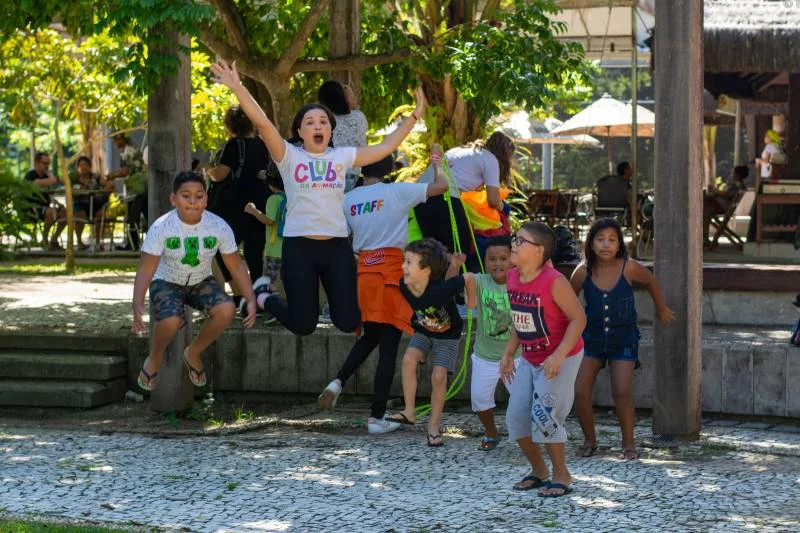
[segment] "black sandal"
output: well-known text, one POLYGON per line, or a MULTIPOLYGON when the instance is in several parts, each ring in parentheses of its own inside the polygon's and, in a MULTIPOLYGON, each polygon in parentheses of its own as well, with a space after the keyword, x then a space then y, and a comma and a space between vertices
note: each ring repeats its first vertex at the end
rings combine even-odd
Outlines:
POLYGON ((416 423, 408 419, 404 413, 400 412, 385 418, 385 420, 398 423, 405 425, 413 425, 416 423))
POLYGON ((441 433, 436 435, 427 432, 427 445, 430 447, 442 447, 444 444, 441 433))

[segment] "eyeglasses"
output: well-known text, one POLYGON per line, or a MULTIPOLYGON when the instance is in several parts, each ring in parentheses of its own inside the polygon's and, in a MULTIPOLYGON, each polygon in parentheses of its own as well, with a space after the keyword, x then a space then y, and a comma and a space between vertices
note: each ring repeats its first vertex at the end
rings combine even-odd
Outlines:
POLYGON ((534 241, 526 239, 517 234, 512 236, 512 243, 516 245, 516 246, 520 246, 525 243, 527 243, 536 246, 543 246, 543 245, 534 241))

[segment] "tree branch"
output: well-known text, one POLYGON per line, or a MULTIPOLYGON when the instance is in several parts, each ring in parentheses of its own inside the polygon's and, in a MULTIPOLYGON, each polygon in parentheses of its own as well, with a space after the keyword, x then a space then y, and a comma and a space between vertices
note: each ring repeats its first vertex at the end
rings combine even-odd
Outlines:
POLYGON ((275 69, 279 73, 284 73, 289 74, 294 72, 293 66, 297 63, 297 60, 319 21, 326 11, 330 0, 314 0, 306 17, 291 40, 278 62, 275 69))
POLYGON ((308 59, 296 61, 291 69, 291 74, 302 72, 343 71, 360 71, 378 65, 396 62, 408 59, 412 56, 412 52, 408 49, 399 49, 386 54, 366 55, 353 55, 330 59, 308 59))
POLYGON ((251 56, 240 52, 232 46, 224 39, 216 35, 209 27, 201 26, 199 29, 199 40, 210 49, 218 56, 227 60, 236 61, 239 72, 267 86, 272 82, 271 73, 275 64, 274 60, 263 59, 251 56))
POLYGON ((232 0, 209 0, 216 10, 225 28, 227 34, 230 40, 238 51, 244 54, 249 54, 249 45, 244 35, 245 31, 244 24, 241 14, 232 0))

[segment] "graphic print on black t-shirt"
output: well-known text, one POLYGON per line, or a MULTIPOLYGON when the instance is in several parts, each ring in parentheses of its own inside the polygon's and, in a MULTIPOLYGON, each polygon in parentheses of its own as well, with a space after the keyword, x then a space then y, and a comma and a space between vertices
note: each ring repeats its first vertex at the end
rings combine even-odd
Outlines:
POLYGON ((414 330, 433 338, 443 338, 456 339, 460 337, 463 324, 453 297, 464 288, 464 277, 459 275, 447 280, 433 280, 419 297, 414 296, 408 289, 402 279, 400 283, 401 292, 408 302, 414 312, 412 319, 412 326, 414 330))
POLYGON ((550 345, 550 332, 544 317, 544 309, 541 305, 539 295, 510 290, 508 294, 511 306, 513 322, 518 337, 522 344, 523 353, 533 353, 544 350, 550 345))

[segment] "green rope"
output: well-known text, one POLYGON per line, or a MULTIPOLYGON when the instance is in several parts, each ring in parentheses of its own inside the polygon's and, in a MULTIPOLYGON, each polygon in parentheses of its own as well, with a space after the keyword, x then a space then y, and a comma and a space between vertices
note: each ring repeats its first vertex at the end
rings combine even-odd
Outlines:
MULTIPOLYGON (((467 331, 462 359, 457 372, 446 392, 445 401, 449 400, 458 394, 466 383, 467 373, 467 361, 471 342, 473 318, 473 310, 469 308, 467 314, 467 331)), ((442 166, 449 184, 448 190, 443 194, 448 208, 455 252, 461 253, 459 234, 451 199, 450 190, 457 186, 454 178, 445 157, 442 161, 442 166)), ((481 272, 485 271, 481 260, 471 223, 467 218, 467 222, 473 245, 477 253, 481 272)), ((431 412, 431 403, 416 406, 415 417, 419 418, 431 412)), ((463 274, 467 272, 465 263, 462 267, 463 274)))

